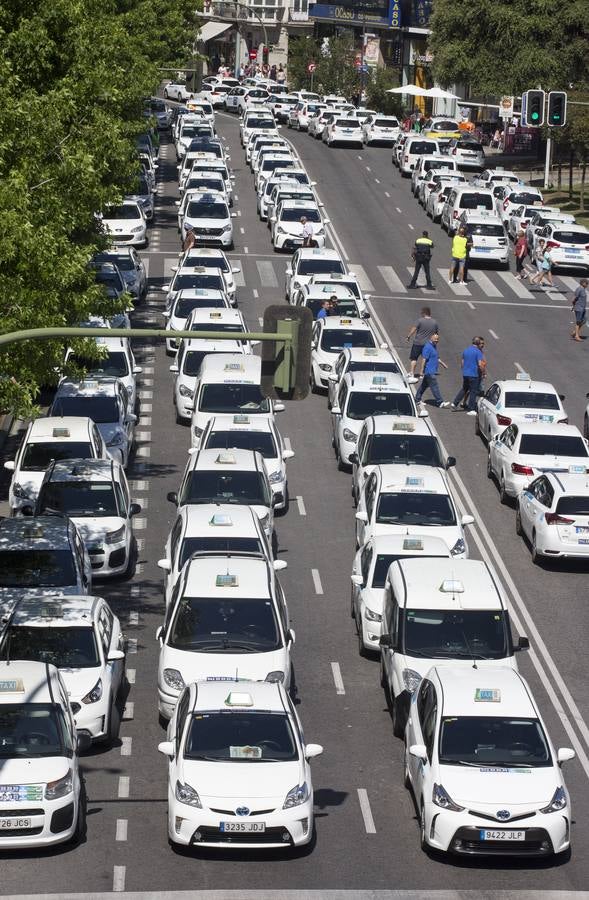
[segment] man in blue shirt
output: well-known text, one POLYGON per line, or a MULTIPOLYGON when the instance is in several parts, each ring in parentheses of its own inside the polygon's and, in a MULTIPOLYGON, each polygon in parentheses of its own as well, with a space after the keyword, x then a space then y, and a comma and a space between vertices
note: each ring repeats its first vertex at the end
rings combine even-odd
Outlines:
POLYGON ((416 393, 415 397, 416 403, 421 403, 422 397, 427 387, 432 391, 435 405, 439 407, 448 407, 450 404, 442 398, 437 379, 438 369, 440 365, 447 369, 447 364, 440 359, 437 347, 439 340, 439 334, 434 333, 429 340, 424 346, 421 354, 424 361, 423 366, 421 383, 416 393))
POLYGON ((471 416, 476 415, 476 404, 481 373, 484 367, 484 355, 481 349, 481 342, 479 337, 474 337, 471 345, 464 350, 462 356, 462 371, 463 381, 462 386, 451 404, 452 410, 457 410, 466 395, 468 395, 467 406, 468 410, 467 414, 471 416))

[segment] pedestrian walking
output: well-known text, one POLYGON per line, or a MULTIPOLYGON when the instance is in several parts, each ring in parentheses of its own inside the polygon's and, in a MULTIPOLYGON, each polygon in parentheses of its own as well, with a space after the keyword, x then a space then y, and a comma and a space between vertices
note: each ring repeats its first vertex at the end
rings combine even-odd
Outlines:
POLYGON ((571 335, 572 339, 578 342, 583 340, 580 335, 580 331, 586 321, 587 291, 587 287, 589 284, 589 280, 583 277, 580 282, 574 293, 572 304, 572 310, 575 317, 574 329, 571 335))
POLYGON ((192 225, 188 224, 186 227, 186 234, 182 246, 183 251, 185 252, 191 249, 196 246, 196 239, 192 225))
POLYGON ((451 407, 454 411, 459 410, 460 404, 467 400, 467 415, 476 415, 476 405, 480 380, 481 365, 484 361, 484 355, 480 347, 480 337, 474 336, 470 346, 463 351, 461 363, 462 373, 462 386, 452 402, 451 407))
POLYGON ((279 65, 276 75, 276 81, 280 84, 284 84, 286 80, 286 74, 282 64, 279 65))
POLYGON ((540 269, 537 275, 530 279, 530 283, 543 285, 544 279, 546 277, 549 287, 553 287, 552 270, 553 262, 549 251, 545 246, 544 248, 540 265, 540 269))
POLYGON ((514 253, 516 265, 516 280, 522 280, 528 277, 528 273, 524 270, 524 260, 528 253, 527 244, 524 231, 520 229, 517 235, 517 239, 514 246, 514 253))
POLYGON ((415 264, 412 279, 407 288, 413 289, 417 287, 417 280, 421 269, 423 268, 426 279, 426 285, 427 289, 432 290, 436 289, 431 280, 430 265, 431 259, 434 246, 433 242, 429 237, 428 231, 424 230, 421 237, 416 239, 412 253, 412 257, 415 264))
POLYGON ((302 216, 300 220, 302 227, 302 247, 312 247, 317 246, 313 236, 314 234, 313 224, 307 220, 306 216, 302 216))
POLYGON ((420 317, 417 321, 410 329, 406 337, 408 343, 412 338, 413 341, 410 352, 410 376, 407 382, 416 384, 419 379, 415 374, 415 370, 417 362, 421 357, 424 346, 431 338, 433 334, 439 334, 439 327, 437 321, 431 317, 431 309, 428 307, 423 307, 420 313, 420 317))
POLYGON ((277 69, 276 64, 273 64, 270 69, 270 78, 272 81, 276 81, 277 71, 277 69))
POLYGON ((467 240, 466 249, 466 254, 463 272, 463 279, 466 284, 469 281, 468 276, 470 253, 473 246, 473 240, 472 235, 467 227, 465 225, 465 232, 467 240))
POLYGON ((449 367, 440 359, 438 351, 439 333, 434 333, 429 341, 424 347, 422 352, 423 366, 421 383, 418 388, 415 397, 416 403, 421 404, 423 395, 428 388, 431 390, 434 400, 434 404, 440 408, 450 407, 449 401, 444 401, 440 391, 437 378, 439 365, 446 369, 449 367))
POLYGON ((535 266, 538 274, 542 272, 542 263, 545 251, 545 245, 546 243, 544 239, 539 239, 536 246, 531 255, 531 259, 535 266))
POLYGON ((453 237, 451 251, 451 257, 452 259, 448 277, 450 284, 457 283, 464 284, 464 269, 466 261, 468 240, 465 228, 461 226, 457 234, 453 237))

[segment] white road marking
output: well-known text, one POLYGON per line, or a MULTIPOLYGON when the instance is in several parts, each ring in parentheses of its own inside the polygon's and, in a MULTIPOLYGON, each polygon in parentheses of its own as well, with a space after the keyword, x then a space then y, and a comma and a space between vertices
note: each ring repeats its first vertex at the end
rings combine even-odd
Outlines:
POLYGON ((469 309, 475 310, 475 306, 474 305, 471 301, 467 301, 467 305, 471 308, 469 309))
POLYGON ((278 282, 272 263, 267 261, 256 260, 256 267, 257 267, 261 283, 263 287, 278 288, 278 282))
POLYGON ((234 279, 236 287, 241 287, 245 286, 245 278, 243 272, 240 266, 238 272, 234 273, 234 279))
POLYGON ((149 458, 151 455, 151 448, 148 446, 139 446, 136 451, 136 456, 140 457, 149 458))
POLYGON ((375 178, 375 183, 379 184, 381 183, 379 179, 375 178))
POLYGON ((524 373, 525 371, 525 369, 516 361, 514 364, 516 368, 520 373, 524 373))
POLYGON ((359 154, 357 158, 360 160, 361 160, 364 158, 360 155, 359 154))
POLYGON ((498 336, 493 329, 489 329, 489 332, 491 335, 495 340, 499 340, 499 338, 498 336))
POLYGON ((569 290, 574 292, 579 285, 579 281, 573 277, 567 276, 558 276, 559 278, 569 290))
POLYGON ((396 206, 396 210, 399 214, 400 213, 402 212, 401 208, 397 207, 396 206))
POLYGON ((118 799, 125 799, 129 797, 130 785, 130 780, 129 776, 119 776, 118 783, 118 799))
POLYGON ((128 700, 124 708, 122 718, 124 721, 128 721, 133 720, 134 716, 134 702, 128 700))
POLYGON ((148 481, 144 480, 130 480, 131 492, 134 493, 145 492, 149 490, 149 485, 148 481))
POLYGON ((299 513, 302 516, 306 516, 306 510, 303 498, 302 496, 297 496, 296 499, 297 504, 299 513))
POLYGON ((284 437, 283 439, 284 441, 285 449, 289 451, 292 451, 292 447, 290 438, 288 437, 284 437))
POLYGON ((503 297, 503 295, 484 272, 478 271, 469 271, 469 277, 473 279, 482 289, 486 296, 491 297, 503 297))
POLYGON ((391 266, 377 266, 379 271, 388 288, 394 293, 398 292, 402 293, 406 293, 407 291, 405 284, 404 284, 391 266))
POLYGON ((127 736, 121 738, 121 756, 132 756, 132 738, 127 736))
MULTIPOLYGON (((470 292, 466 285, 451 283, 453 284, 448 284, 449 289, 454 293, 460 296, 470 296, 470 292)), ((444 281, 448 282, 448 269, 442 268, 441 267, 437 269, 439 275, 444 281)))
POLYGON ((114 866, 113 871, 113 892, 125 892, 126 867, 125 866, 114 866))
POLYGON ((133 531, 140 530, 145 530, 147 525, 147 519, 144 517, 135 517, 133 520, 133 531))
POLYGON ((143 441, 151 441, 151 431, 136 431, 135 436, 136 440, 143 441))
POLYGON ((252 291, 253 298, 256 299, 259 297, 259 293, 257 289, 253 288, 252 291))
POLYGON ((263 328, 263 321, 264 323, 263 317, 258 317, 259 326, 262 328, 263 328))
POLYGON ((145 375, 153 375, 155 370, 153 366, 143 366, 142 369, 142 374, 145 375))
MULTIPOLYGON (((137 650, 138 640, 137 638, 127 638, 127 651, 129 655, 137 654, 137 650)), ((128 623, 131 625, 131 622, 128 623)))
POLYGON ((358 798, 364 822, 366 833, 370 834, 374 834, 377 832, 372 814, 367 792, 365 789, 357 789, 358 798))
POLYGON ((366 170, 369 172, 371 172, 371 168, 368 166, 366 166, 366 170))
POLYGON ((536 299, 536 295, 526 288, 523 282, 516 279, 512 272, 497 272, 498 275, 519 298, 532 299, 536 299))
POLYGON ((345 689, 341 672, 340 666, 338 662, 330 662, 333 678, 336 689, 336 693, 339 695, 345 695, 345 689))
POLYGON ((128 819, 117 819, 116 824, 116 841, 127 841, 128 829, 128 819))
POLYGON ((319 595, 323 595, 324 591, 322 585, 319 572, 317 569, 312 569, 311 572, 316 594, 319 595))
POLYGON ((240 226, 240 233, 243 235, 245 232, 245 230, 243 226, 240 226))
POLYGON ((408 223, 408 226, 410 230, 414 230, 414 226, 410 223, 408 223))
POLYGON ((131 684, 135 684, 136 682, 136 670, 134 669, 127 669, 126 672, 127 681, 131 684))
POLYGON ((128 615, 128 625, 132 627, 138 626, 139 622, 139 613, 136 611, 130 611, 128 615))
POLYGON ((367 292, 375 291, 375 289, 363 266, 356 264, 350 264, 349 267, 351 272, 357 276, 359 285, 362 291, 367 292))
POLYGON ((247 254, 249 253, 249 248, 244 246, 244 253, 247 254))
POLYGON ((154 383, 154 379, 152 378, 145 378, 141 377, 141 380, 142 386, 147 387, 153 387, 154 383))
POLYGON ((240 210, 237 211, 237 216, 240 217, 241 217, 242 214, 240 210))
POLYGON ((385 192, 385 196, 388 198, 390 198, 390 193, 386 191, 385 192))

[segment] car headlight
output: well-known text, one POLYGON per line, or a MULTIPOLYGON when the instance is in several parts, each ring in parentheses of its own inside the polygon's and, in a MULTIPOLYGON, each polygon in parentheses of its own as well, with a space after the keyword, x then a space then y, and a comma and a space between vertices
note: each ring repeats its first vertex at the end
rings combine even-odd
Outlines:
POLYGON ((276 230, 277 233, 283 235, 289 233, 283 228, 284 227, 278 226, 276 230))
POLYGON ((407 668, 402 671, 402 678, 405 689, 412 695, 418 687, 422 679, 422 676, 414 670, 407 668))
POLYGON ((193 430, 193 434, 195 439, 200 440, 201 437, 203 433, 203 429, 195 426, 193 430))
POLYGON ((357 435, 348 428, 344 428, 342 434, 345 441, 355 443, 357 439, 357 435))
POLYGON ((301 288, 302 284, 295 280, 293 283, 292 287, 293 289, 297 289, 301 288))
POLYGON ((85 704, 90 704, 98 702, 102 698, 103 688, 102 681, 103 680, 99 679, 92 689, 83 697, 81 702, 85 704))
POLYGON ((22 486, 16 483, 12 487, 12 491, 15 497, 26 500, 29 499, 29 496, 22 486))
POLYGON ((179 394, 184 397, 190 398, 190 399, 194 397, 194 392, 187 387, 186 385, 182 384, 179 388, 179 394))
POLYGON ((133 393, 133 386, 131 383, 130 385, 126 385, 125 387, 128 397, 131 397, 133 393))
POLYGON ((166 685, 179 692, 183 690, 185 686, 185 683, 181 674, 178 670, 171 668, 167 668, 163 670, 163 678, 166 685))
POLYGON ((117 543, 125 539, 125 525, 122 525, 119 529, 107 533, 105 537, 105 544, 112 544, 117 543))
POLYGON ((224 226, 222 230, 225 233, 230 232, 232 229, 232 225, 230 224, 228 224, 224 226))
POLYGON ((142 226, 136 226, 131 229, 132 234, 133 233, 139 233, 144 230, 144 227, 142 226))
POLYGON ((549 804, 545 807, 540 809, 540 812, 545 814, 560 811, 567 806, 567 799, 563 786, 557 787, 549 804))
POLYGON ((454 556, 462 554, 466 551, 466 546, 465 541, 461 538, 459 538, 451 549, 451 554, 454 556))
POLYGON ((278 470, 269 475, 269 480, 271 484, 275 484, 280 482, 283 478, 282 472, 278 470))
POLYGON ((463 811, 464 807, 456 804, 445 790, 441 784, 434 783, 432 794, 432 802, 436 805, 448 811, 459 812, 463 811))
POLYGON ((305 782, 301 785, 294 786, 287 794, 283 805, 283 809, 289 809, 300 805, 307 801, 309 794, 307 783, 305 782))
POLYGON ((175 796, 178 801, 184 804, 197 808, 203 808, 197 791, 188 784, 176 781, 175 792, 175 796))
POLYGON ((262 526, 264 529, 268 529, 269 525, 269 522, 270 518, 269 513, 267 513, 259 519, 262 526))
POLYGON ((319 364, 320 371, 321 370, 326 372, 330 372, 332 370, 332 366, 329 364, 319 364))
POLYGON ((382 618, 381 614, 374 612, 366 607, 364 613, 365 617, 368 621, 377 622, 381 622, 382 618))
POLYGON ((45 790, 45 800, 53 800, 61 798, 73 792, 73 775, 70 769, 67 774, 58 780, 46 783, 45 790))
POLYGON ((284 672, 281 670, 275 670, 268 673, 265 679, 266 682, 273 683, 284 683, 284 672))
POLYGON ((126 434, 122 431, 116 431, 106 442, 107 447, 111 447, 116 446, 123 444, 126 440, 126 434))

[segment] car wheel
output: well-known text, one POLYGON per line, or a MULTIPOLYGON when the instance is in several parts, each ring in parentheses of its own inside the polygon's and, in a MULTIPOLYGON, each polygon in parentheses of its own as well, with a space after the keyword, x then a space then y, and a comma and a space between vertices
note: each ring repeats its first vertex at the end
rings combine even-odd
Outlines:
POLYGON ((494 477, 494 475, 491 464, 491 459, 490 454, 488 454, 487 461, 487 477, 492 480, 494 477))
POLYGON ((500 477, 499 484, 499 497, 500 501, 503 505, 507 505, 509 502, 509 497, 506 491, 505 480, 503 472, 500 477))
POLYGON ((520 506, 518 505, 516 510, 515 521, 515 531, 519 536, 523 536, 523 531, 521 519, 521 515, 520 506))
POLYGON ((540 555, 537 549, 536 533, 534 529, 532 534, 531 547, 531 560, 534 565, 539 565, 540 561, 540 555))
POLYGON ((83 778, 81 778, 80 794, 78 804, 78 816, 75 830, 68 843, 74 846, 76 846, 84 842, 86 838, 86 810, 87 802, 85 782, 83 778))
POLYGON ((408 749, 405 743, 404 753, 403 766, 403 781, 405 788, 410 789, 411 785, 409 774, 408 755, 408 749))
POLYGON ((404 734, 406 722, 406 718, 404 710, 398 697, 392 696, 391 711, 393 734, 398 738, 402 738, 404 734))
POLYGON ((124 579, 130 579, 134 577, 136 570, 138 551, 137 542, 134 536, 131 541, 131 543, 127 567, 123 576, 124 579))
POLYGON ((361 615, 355 617, 357 637, 358 643, 358 652, 360 657, 364 658, 366 654, 365 648, 364 647, 362 634, 363 634, 362 624, 362 620, 361 615))

